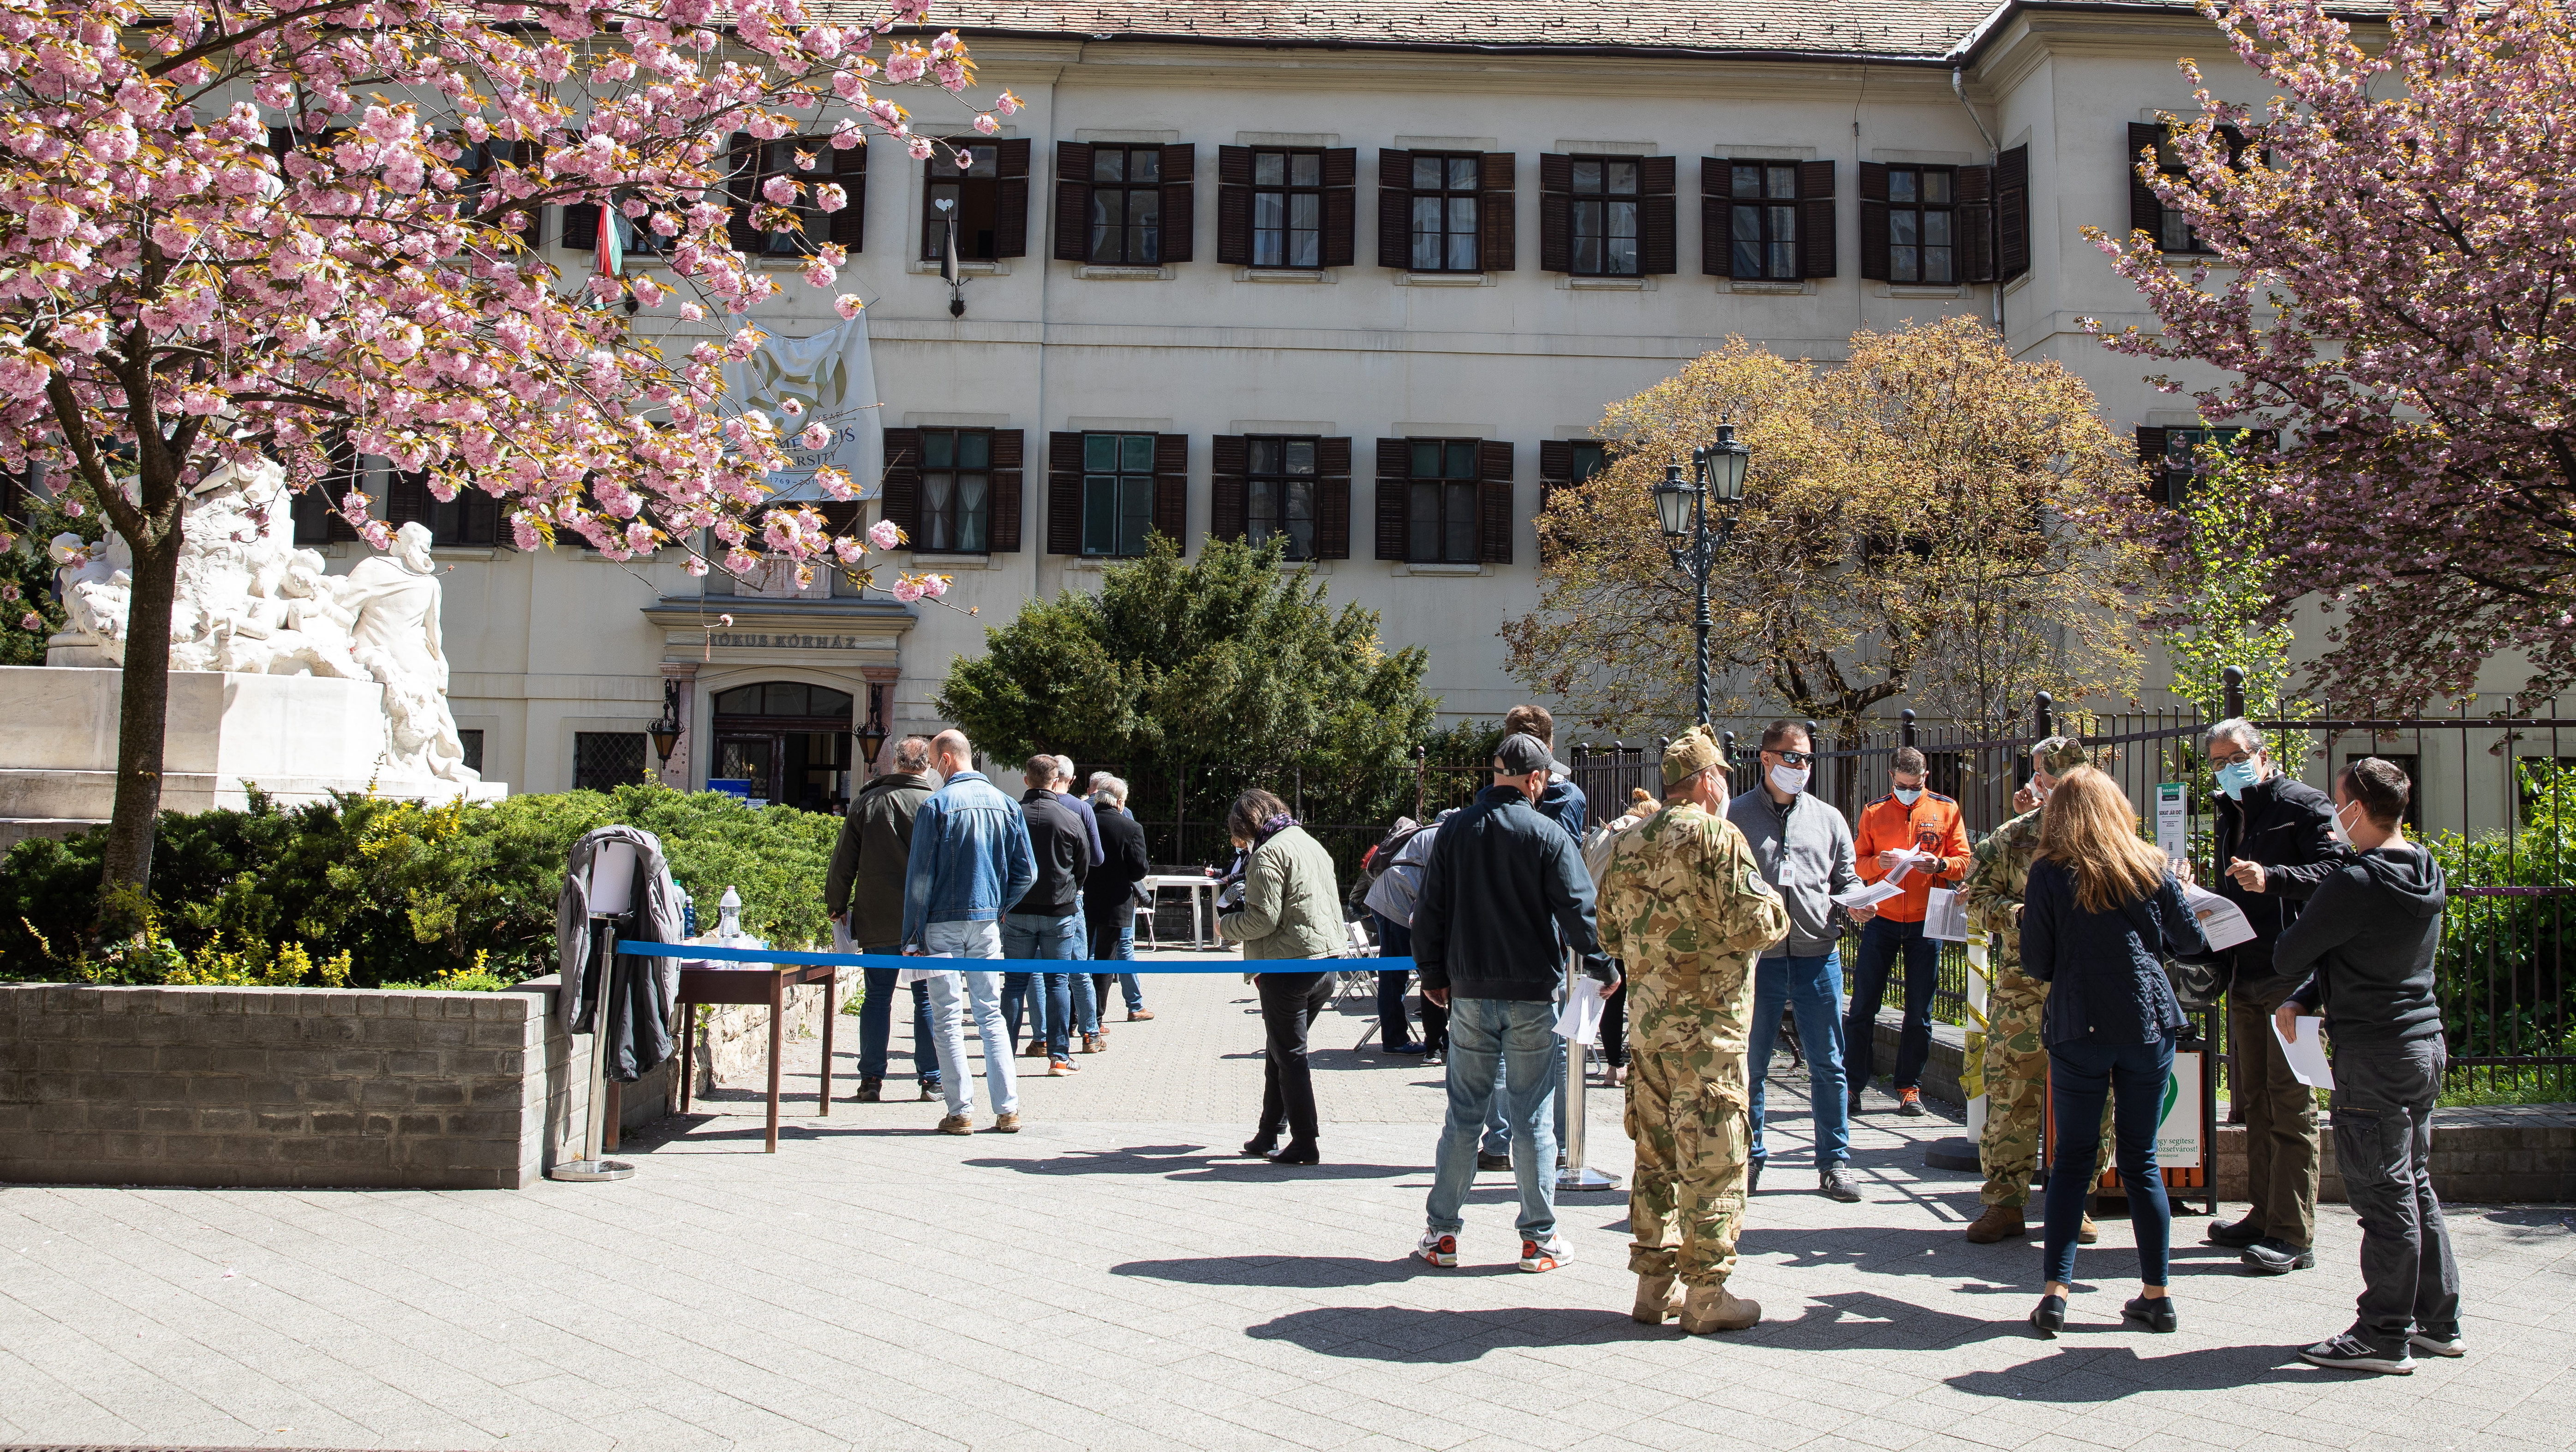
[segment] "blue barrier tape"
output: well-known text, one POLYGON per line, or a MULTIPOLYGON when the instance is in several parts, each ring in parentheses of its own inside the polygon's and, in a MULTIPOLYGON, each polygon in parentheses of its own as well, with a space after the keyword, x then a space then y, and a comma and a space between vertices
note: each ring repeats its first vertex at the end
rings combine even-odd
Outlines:
POLYGON ((1415 965, 1411 957, 1244 961, 1237 959, 1203 960, 971 959, 902 955, 720 947, 711 945, 676 945, 620 939, 614 951, 622 954, 712 962, 841 966, 888 969, 921 968, 951 965, 966 971, 1065 973, 1223 973, 1307 971, 1410 971, 1415 965), (1299 968, 1273 967, 1270 963, 1299 963, 1312 965, 1299 968))

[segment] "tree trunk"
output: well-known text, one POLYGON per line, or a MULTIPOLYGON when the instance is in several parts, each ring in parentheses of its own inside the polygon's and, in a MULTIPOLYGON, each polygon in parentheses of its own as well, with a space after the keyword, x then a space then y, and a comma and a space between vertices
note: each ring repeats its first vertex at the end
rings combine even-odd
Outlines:
POLYGON ((123 937, 139 927, 139 909, 148 893, 164 766, 172 617, 181 534, 177 520, 158 542, 130 541, 134 558, 121 689, 117 775, 113 811, 101 866, 102 937, 123 937))

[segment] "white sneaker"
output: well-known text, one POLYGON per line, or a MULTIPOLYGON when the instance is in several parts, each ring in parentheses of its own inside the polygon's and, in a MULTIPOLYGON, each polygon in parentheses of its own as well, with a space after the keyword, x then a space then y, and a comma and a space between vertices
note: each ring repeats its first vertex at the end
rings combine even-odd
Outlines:
POLYGON ((1544 1272, 1559 1268, 1571 1261, 1570 1244, 1562 1235, 1552 1234, 1543 1239, 1523 1239, 1519 1269, 1526 1272, 1544 1272))
POLYGON ((1453 1269, 1457 1263, 1457 1247, 1455 1234, 1426 1230, 1417 1246, 1416 1256, 1430 1265, 1453 1269))
POLYGON ((2410 1334, 2408 1340, 2412 1351, 2445 1358, 2457 1358, 2465 1355, 2464 1342, 2457 1332, 2447 1337, 2419 1330, 2410 1334))

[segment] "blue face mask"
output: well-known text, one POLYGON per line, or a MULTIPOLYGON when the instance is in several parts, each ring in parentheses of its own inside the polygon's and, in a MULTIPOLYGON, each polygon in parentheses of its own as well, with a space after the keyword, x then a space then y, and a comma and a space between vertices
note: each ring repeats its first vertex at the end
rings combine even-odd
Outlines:
POLYGON ((1916 802, 1922 794, 1922 788, 1894 788, 1894 794, 1901 804, 1910 806, 1916 802))
POLYGON ((2251 757, 2224 764, 2217 769, 2216 776, 2219 787, 2231 800, 2240 798, 2244 790, 2261 779, 2259 768, 2251 757))

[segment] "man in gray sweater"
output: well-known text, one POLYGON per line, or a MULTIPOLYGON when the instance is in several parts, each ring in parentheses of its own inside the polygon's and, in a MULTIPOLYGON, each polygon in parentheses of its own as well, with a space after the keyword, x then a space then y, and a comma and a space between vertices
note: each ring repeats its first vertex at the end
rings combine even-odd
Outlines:
POLYGON ((2413 1371, 2412 1351, 2461 1356, 2458 1272, 2429 1172, 2432 1111, 2441 1085, 2446 1048, 2436 990, 2435 964, 2447 895, 2444 873, 2431 854, 2404 839, 2400 821, 2412 788, 2402 769, 2382 758, 2349 761, 2334 784, 2334 829, 2346 847, 2296 920, 2279 936, 2274 967, 2298 983, 2274 1015, 2279 1034, 2295 1043, 2301 1018, 2322 1011, 2332 1050, 2332 1116, 2338 1163, 2351 1207, 2362 1224, 2361 1266, 2364 1282, 2354 1327, 2300 1353, 2317 1365, 2398 1374, 2413 1371))
POLYGON ((1805 726, 1784 720, 1770 723, 1762 737, 1758 784, 1730 800, 1726 815, 1751 845, 1764 877, 1786 904, 1789 932, 1757 962, 1749 1054, 1750 1128, 1748 1195, 1757 1189, 1767 1153, 1764 1140, 1764 1081, 1784 1009, 1794 1013, 1807 1061, 1820 1193, 1846 1203, 1862 1198, 1848 1175, 1848 1111, 1845 1095, 1839 940, 1843 921, 1865 922, 1875 909, 1844 910, 1830 900, 1859 886, 1852 832, 1840 813, 1805 792, 1812 773, 1812 744, 1805 726))

